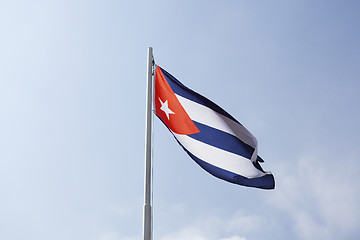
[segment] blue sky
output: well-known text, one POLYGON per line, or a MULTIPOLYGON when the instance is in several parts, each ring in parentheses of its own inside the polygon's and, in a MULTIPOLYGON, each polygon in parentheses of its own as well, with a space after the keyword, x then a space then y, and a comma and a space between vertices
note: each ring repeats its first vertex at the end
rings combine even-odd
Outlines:
POLYGON ((259 155, 265 159, 263 167, 275 174, 276 190, 268 191, 237 186, 212 177, 189 158, 158 119, 154 123, 154 239, 165 240, 186 239, 190 240, 327 239, 356 239, 360 233, 360 189, 358 185, 360 129, 359 125, 360 81, 360 25, 358 1, 113 1, 73 1, 0 1, 0 226, 0 239, 70 240, 74 239, 103 240, 141 240, 142 230, 146 68, 146 53, 149 46, 154 48, 155 61, 189 87, 206 96, 224 108, 250 130, 259 140, 259 155))

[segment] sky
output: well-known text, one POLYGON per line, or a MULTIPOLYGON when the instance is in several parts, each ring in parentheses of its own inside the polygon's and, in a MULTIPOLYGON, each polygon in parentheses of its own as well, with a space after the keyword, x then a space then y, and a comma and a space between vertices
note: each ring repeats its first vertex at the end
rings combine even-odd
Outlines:
POLYGON ((142 238, 142 221, 144 198, 145 112, 147 48, 153 47, 155 62, 173 75, 184 84, 220 105, 255 135, 259 143, 259 154, 265 161, 261 167, 273 173, 276 183, 274 191, 243 187, 217 179, 203 170, 185 153, 158 119, 154 117, 153 178, 154 240, 268 240, 357 239, 360 233, 360 189, 357 183, 360 170, 360 114, 359 110, 360 96, 360 2, 353 0, 340 1, 328 0, 310 1, 278 0, 174 1, 65 0, 23 1, 0 1, 0 239, 15 240, 134 240, 142 238))

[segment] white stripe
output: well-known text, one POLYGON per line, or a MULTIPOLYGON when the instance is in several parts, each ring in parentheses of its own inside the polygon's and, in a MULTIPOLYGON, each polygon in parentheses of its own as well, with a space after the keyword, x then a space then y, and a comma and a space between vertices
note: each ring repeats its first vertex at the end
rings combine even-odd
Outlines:
POLYGON ((182 135, 173 133, 177 139, 187 150, 198 158, 210 164, 220 168, 240 175, 249 178, 261 177, 267 174, 260 171, 253 166, 252 162, 248 159, 233 153, 229 152, 223 150, 194 139, 186 135, 182 135))
POLYGON ((257 141, 255 137, 242 125, 223 115, 218 113, 215 111, 207 107, 192 101, 188 99, 176 94, 176 96, 183 107, 191 119, 198 122, 211 127, 215 128, 233 135, 237 137, 241 140, 255 149, 257 148, 257 141))

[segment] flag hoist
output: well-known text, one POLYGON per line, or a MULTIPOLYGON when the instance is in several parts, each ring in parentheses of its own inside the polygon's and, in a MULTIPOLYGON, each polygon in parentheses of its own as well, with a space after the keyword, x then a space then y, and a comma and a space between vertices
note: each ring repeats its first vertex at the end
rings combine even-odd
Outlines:
POLYGON ((258 155, 258 143, 256 138, 239 122, 222 108, 210 100, 187 87, 166 71, 160 67, 155 65, 151 46, 148 50, 147 85, 146 122, 145 186, 144 229, 144 240, 152 240, 152 172, 151 161, 152 117, 152 107, 154 107, 156 116, 164 123, 177 141, 191 158, 201 167, 212 175, 228 182, 244 186, 265 189, 274 189, 275 183, 273 175, 269 172, 263 170, 260 164, 264 162, 262 158, 258 155))

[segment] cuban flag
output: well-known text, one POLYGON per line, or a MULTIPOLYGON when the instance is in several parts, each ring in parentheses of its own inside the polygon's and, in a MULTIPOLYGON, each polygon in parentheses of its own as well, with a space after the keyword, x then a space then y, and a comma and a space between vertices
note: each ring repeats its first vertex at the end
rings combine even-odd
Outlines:
POLYGON ((163 69, 156 65, 155 70, 155 87, 154 102, 156 114, 167 127, 178 142, 192 159, 205 170, 211 174, 219 178, 229 182, 245 186, 266 189, 274 189, 275 184, 273 175, 269 172, 265 172, 261 167, 259 163, 264 161, 257 155, 257 140, 245 127, 223 109, 208 99, 188 88, 163 69))

